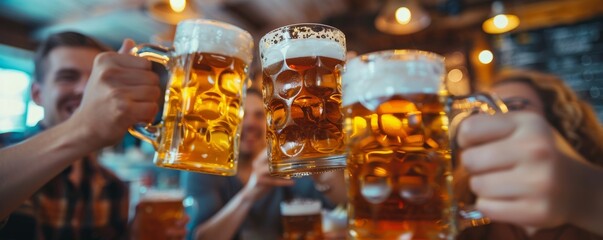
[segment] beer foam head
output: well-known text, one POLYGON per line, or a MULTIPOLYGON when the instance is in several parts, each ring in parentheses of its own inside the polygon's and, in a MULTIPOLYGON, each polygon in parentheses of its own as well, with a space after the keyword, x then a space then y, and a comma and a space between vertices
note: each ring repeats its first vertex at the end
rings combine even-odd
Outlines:
POLYGON ((159 190, 157 189, 148 189, 141 197, 141 201, 153 202, 168 201, 182 201, 184 198, 184 191, 180 189, 159 190))
POLYGON ((320 200, 299 199, 295 199, 288 202, 281 202, 280 207, 281 211, 281 215, 286 216, 298 216, 305 215, 320 214, 322 206, 320 200))
POLYGON ((192 19, 180 22, 177 27, 174 44, 176 55, 188 54, 196 52, 215 53, 238 58, 250 64, 252 60, 253 39, 248 32, 236 26, 222 22, 204 19, 192 19))
POLYGON ((330 26, 319 24, 295 24, 278 28, 269 32, 261 39, 259 44, 261 60, 263 66, 267 66, 283 60, 286 58, 293 58, 311 56, 319 56, 328 57, 341 60, 345 59, 346 50, 345 35, 339 30, 330 26))
POLYGON ((436 54, 428 52, 413 50, 390 50, 366 54, 347 61, 342 77, 342 105, 347 106, 360 102, 368 108, 379 106, 371 106, 370 102, 377 100, 387 99, 395 95, 420 93, 429 94, 438 94, 443 87, 444 67, 444 58, 436 54))

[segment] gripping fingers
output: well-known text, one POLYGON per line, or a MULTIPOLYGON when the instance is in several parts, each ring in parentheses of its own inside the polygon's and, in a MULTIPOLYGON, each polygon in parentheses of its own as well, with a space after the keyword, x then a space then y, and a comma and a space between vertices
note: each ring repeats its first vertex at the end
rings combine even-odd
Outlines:
POLYGON ((471 174, 476 174, 499 170, 509 169, 516 165, 520 158, 521 151, 511 151, 517 147, 512 141, 500 141, 481 145, 464 150, 461 154, 461 161, 466 170, 471 174))
POLYGON ((160 91, 161 90, 157 87, 152 86, 148 85, 144 85, 146 86, 128 87, 123 87, 121 90, 127 98, 133 101, 138 102, 151 102, 157 104, 157 101, 161 94, 160 91))
POLYGON ((134 102, 133 101, 132 106, 130 113, 129 113, 132 118, 135 121, 131 124, 142 122, 151 122, 158 110, 158 106, 155 102, 151 103, 152 102, 134 102))
POLYGON ((119 83, 130 86, 144 85, 159 86, 159 76, 155 73, 151 71, 147 70, 133 69, 124 69, 119 77, 119 83))
POLYGON ((516 171, 510 170, 512 171, 500 171, 484 174, 477 175, 470 178, 470 182, 471 190, 480 197, 486 198, 505 199, 511 199, 523 197, 531 195, 534 191, 533 186, 528 184, 524 183, 522 178, 527 177, 516 171))
POLYGON ((132 39, 127 38, 123 40, 122 45, 118 51, 118 53, 123 54, 128 54, 132 48, 134 48, 136 44, 135 43, 132 39))
POLYGON ((506 137, 513 133, 517 125, 513 121, 509 121, 508 115, 497 115, 493 116, 487 115, 476 115, 468 118, 462 122, 457 133, 457 139, 460 148, 466 148, 498 140, 506 137))
POLYGON ((479 198, 476 203, 476 208, 485 215, 493 220, 503 222, 509 222, 520 225, 533 226, 548 226, 550 222, 555 222, 560 221, 551 214, 549 206, 545 202, 531 201, 526 199, 514 200, 503 200, 483 198, 479 198))

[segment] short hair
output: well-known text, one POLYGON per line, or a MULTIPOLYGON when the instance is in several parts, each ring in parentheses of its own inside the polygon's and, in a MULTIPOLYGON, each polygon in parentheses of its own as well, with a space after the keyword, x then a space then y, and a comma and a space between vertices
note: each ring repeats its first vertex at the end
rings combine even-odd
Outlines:
POLYGON ((46 38, 38 47, 35 54, 34 65, 35 63, 34 75, 36 80, 35 81, 39 83, 42 82, 45 70, 45 62, 48 55, 52 50, 58 47, 83 47, 87 48, 96 49, 102 52, 109 51, 113 50, 111 48, 97 41, 90 37, 80 33, 68 31, 64 32, 55 33, 46 38))

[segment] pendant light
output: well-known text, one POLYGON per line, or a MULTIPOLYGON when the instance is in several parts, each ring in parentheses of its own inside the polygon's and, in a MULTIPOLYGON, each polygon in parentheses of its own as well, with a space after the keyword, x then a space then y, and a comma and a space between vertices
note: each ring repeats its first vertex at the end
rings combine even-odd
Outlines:
POLYGON ((518 27, 520 22, 519 18, 515 15, 505 13, 504 4, 500 1, 495 1, 492 5, 492 17, 486 20, 482 25, 484 32, 491 34, 499 34, 503 33, 508 32, 518 27))
POLYGON ((402 35, 415 33, 424 29, 431 23, 431 19, 429 15, 416 0, 389 0, 380 12, 375 21, 375 25, 377 29, 385 33, 396 35, 402 35))

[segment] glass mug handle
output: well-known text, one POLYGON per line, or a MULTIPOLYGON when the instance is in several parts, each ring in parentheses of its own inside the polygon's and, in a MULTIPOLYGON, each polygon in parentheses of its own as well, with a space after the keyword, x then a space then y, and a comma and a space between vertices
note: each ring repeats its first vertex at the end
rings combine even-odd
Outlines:
MULTIPOLYGON (((170 69, 170 58, 172 54, 172 49, 166 48, 161 46, 150 44, 141 44, 134 47, 130 52, 132 55, 144 58, 150 61, 163 65, 166 69, 170 69)), ((138 138, 148 142, 152 144, 155 149, 158 149, 160 134, 160 129, 162 126, 162 122, 156 124, 150 123, 138 123, 133 126, 129 129, 130 134, 138 138)))
MULTIPOLYGON (((486 114, 490 115, 499 114, 503 114, 508 112, 508 108, 499 98, 494 95, 486 93, 477 93, 469 96, 459 97, 453 97, 447 105, 450 111, 450 131, 452 138, 452 149, 457 151, 458 147, 456 141, 456 132, 461 122, 468 117, 474 114, 486 114)), ((472 205, 464 203, 457 203, 459 207, 457 210, 457 216, 459 231, 469 227, 481 226, 490 223, 490 220, 480 212, 472 205)), ((458 154, 453 154, 452 164, 458 163, 458 154)))

